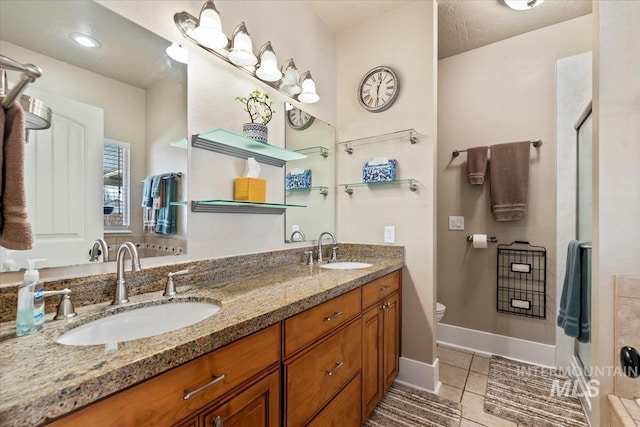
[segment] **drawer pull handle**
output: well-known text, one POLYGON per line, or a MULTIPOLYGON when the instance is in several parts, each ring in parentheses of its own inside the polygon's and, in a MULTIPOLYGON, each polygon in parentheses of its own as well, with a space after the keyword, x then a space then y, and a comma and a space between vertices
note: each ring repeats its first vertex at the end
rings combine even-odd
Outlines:
POLYGON ((344 362, 336 362, 336 366, 331 370, 327 370, 326 372, 328 376, 333 376, 338 370, 344 366, 344 362))
POLYGON ((384 292, 391 288, 391 286, 389 285, 385 285, 385 286, 380 288, 380 291, 383 292, 384 292))
POLYGON ((344 313, 340 311, 335 311, 332 316, 326 317, 323 319, 327 322, 329 322, 342 315, 344 313))
POLYGON ((188 400, 192 397, 198 393, 211 386, 225 379, 227 374, 223 374, 217 377, 213 376, 211 381, 203 385, 192 391, 189 391, 185 390, 185 393, 183 397, 184 400, 188 400))
POLYGON ((381 309, 386 310, 387 310, 391 307, 391 303, 389 302, 387 302, 381 306, 381 309))
POLYGON ((212 425, 215 427, 223 427, 224 424, 222 419, 220 416, 216 416, 213 420, 212 418, 212 425))

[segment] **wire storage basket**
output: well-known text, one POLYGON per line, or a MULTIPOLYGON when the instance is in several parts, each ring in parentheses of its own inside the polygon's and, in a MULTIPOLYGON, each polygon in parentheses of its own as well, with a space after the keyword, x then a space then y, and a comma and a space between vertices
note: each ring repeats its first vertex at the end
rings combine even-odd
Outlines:
POLYGON ((497 270, 497 311, 514 315, 542 319, 546 318, 546 248, 532 245, 526 241, 515 241, 508 245, 498 245, 497 270))

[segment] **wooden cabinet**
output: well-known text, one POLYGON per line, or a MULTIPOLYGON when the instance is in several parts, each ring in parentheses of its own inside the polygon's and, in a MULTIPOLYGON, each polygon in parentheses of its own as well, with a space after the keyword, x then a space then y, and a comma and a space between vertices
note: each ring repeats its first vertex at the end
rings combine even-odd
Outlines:
POLYGON ((280 369, 272 373, 229 400, 212 409, 203 411, 200 427, 278 427, 280 423, 280 369))
POLYGON ((285 360, 285 404, 286 426, 291 427, 304 425, 335 396, 355 375, 359 374, 361 367, 361 335, 362 329, 360 317, 358 318, 292 360, 285 360))
POLYGON ((370 308, 364 312, 362 320, 363 330, 362 395, 362 416, 365 421, 399 374, 400 336, 400 271, 393 273, 364 286, 363 293, 363 306, 366 298, 370 308), (384 294, 389 290, 394 290, 391 294, 384 294))
POLYGON ((400 344, 400 296, 401 274, 398 270, 219 349, 81 409, 53 422, 54 426, 94 425, 98 419, 101 426, 247 427, 302 427, 357 427, 366 419, 398 375, 400 344))
POLYGON ((360 396, 361 388, 361 377, 358 373, 349 383, 312 421, 306 427, 357 427, 361 426, 360 410, 361 402, 360 396))
POLYGON ((284 321, 284 358, 289 357, 297 351, 348 321, 361 313, 361 290, 358 288, 305 311, 284 321))
POLYGON ((185 425, 192 425, 189 417, 193 416, 202 408, 212 402, 227 395, 239 386, 256 377, 271 366, 277 366, 280 359, 280 328, 279 323, 169 371, 84 408, 53 423, 54 426, 64 426, 93 425, 97 419, 103 427, 112 426, 116 427, 131 426, 160 426, 173 425, 182 420, 189 420, 185 425))

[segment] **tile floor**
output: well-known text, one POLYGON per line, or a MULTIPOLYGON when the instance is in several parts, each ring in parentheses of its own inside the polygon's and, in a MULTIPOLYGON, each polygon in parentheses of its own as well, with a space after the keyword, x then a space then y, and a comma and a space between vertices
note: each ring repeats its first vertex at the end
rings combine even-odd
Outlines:
POLYGON ((462 418, 461 427, 517 427, 516 423, 497 417, 483 411, 484 397, 487 386, 490 358, 468 351, 451 348, 438 344, 437 350, 440 364, 440 380, 442 384, 439 395, 450 400, 462 403, 462 418))

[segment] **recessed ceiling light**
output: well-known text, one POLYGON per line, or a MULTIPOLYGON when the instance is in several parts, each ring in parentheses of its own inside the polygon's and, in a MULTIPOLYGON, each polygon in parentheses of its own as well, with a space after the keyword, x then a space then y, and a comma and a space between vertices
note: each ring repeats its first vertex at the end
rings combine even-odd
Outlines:
POLYGON ((504 0, 506 5, 515 10, 527 10, 542 4, 545 0, 504 0))
POLYGON ((99 48, 101 45, 99 41, 92 37, 88 35, 80 33, 75 32, 70 34, 70 37, 73 41, 82 46, 92 48, 99 48))

